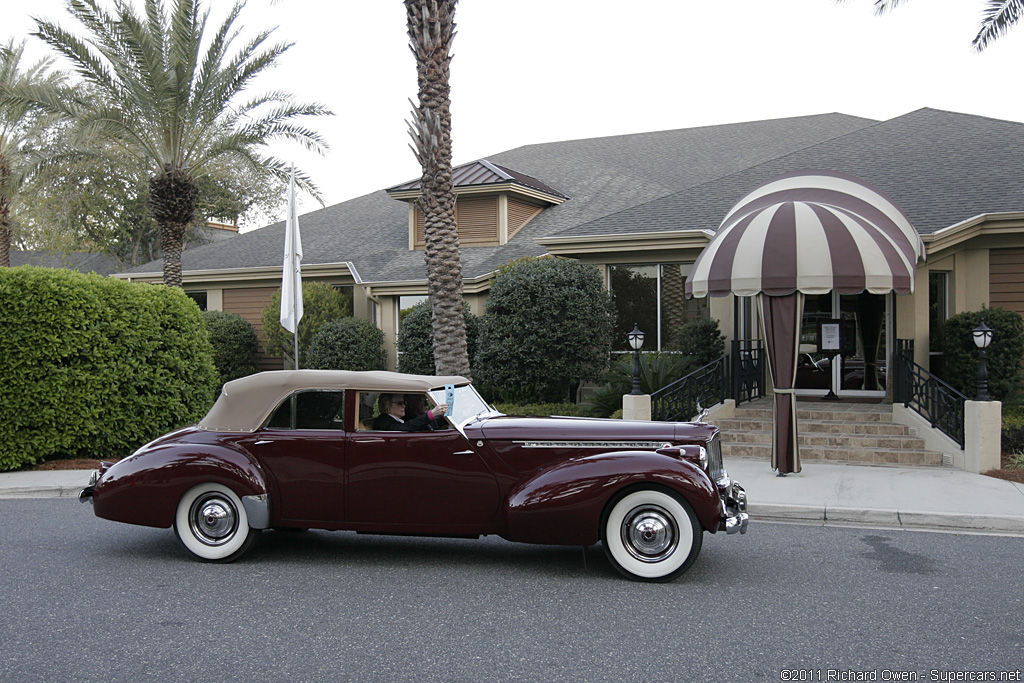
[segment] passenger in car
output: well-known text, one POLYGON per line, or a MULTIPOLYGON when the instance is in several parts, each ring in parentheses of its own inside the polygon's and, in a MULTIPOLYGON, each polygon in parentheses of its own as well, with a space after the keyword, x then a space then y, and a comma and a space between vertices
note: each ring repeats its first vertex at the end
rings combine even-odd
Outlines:
POLYGON ((430 423, 435 420, 444 416, 448 409, 447 404, 441 404, 419 415, 406 420, 406 401, 404 395, 396 394, 382 393, 378 400, 379 415, 374 419, 374 429, 382 431, 424 431, 430 429, 430 423))

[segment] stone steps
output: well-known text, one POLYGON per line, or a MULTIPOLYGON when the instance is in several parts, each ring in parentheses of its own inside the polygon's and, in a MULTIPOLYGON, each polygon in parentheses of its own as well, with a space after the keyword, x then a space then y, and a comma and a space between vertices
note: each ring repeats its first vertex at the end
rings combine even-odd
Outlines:
MULTIPOLYGON (((798 434, 801 460, 824 460, 837 462, 943 466, 942 453, 926 450, 922 439, 910 427, 892 422, 891 406, 868 404, 844 404, 798 403, 798 434)), ((736 409, 734 417, 712 421, 721 428, 723 456, 727 459, 731 456, 754 457, 770 459, 772 447, 772 410, 770 401, 760 400, 736 409)))

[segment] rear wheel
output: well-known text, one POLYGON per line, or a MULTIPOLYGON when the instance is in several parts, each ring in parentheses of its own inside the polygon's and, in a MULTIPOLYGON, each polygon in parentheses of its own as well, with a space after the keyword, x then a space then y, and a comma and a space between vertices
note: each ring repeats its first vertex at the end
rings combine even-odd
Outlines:
POLYGON ((606 555, 619 572, 634 580, 661 582, 670 581, 687 571, 697 558, 701 549, 703 530, 690 505, 680 496, 656 489, 639 489, 628 493, 613 501, 602 525, 601 536, 606 555))
POLYGON ((196 486, 185 493, 179 502, 176 512, 174 526, 176 534, 188 550, 201 559, 213 562, 230 562, 239 558, 252 546, 259 534, 259 530, 250 528, 244 507, 236 494, 224 485, 210 483, 196 486))

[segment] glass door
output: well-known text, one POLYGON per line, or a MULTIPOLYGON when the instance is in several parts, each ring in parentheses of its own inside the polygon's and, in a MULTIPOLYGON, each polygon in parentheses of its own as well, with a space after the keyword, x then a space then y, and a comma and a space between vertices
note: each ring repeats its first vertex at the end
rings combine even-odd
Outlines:
POLYGON ((840 396, 882 397, 885 393, 887 373, 887 360, 891 346, 890 331, 891 295, 873 295, 866 292, 854 295, 842 295, 832 292, 828 294, 806 296, 801 330, 800 355, 798 362, 796 387, 798 395, 811 396, 824 396, 832 392, 840 396), (846 333, 853 332, 854 340, 844 339, 845 356, 818 352, 820 323, 835 320, 848 321, 854 323, 842 326, 846 333))

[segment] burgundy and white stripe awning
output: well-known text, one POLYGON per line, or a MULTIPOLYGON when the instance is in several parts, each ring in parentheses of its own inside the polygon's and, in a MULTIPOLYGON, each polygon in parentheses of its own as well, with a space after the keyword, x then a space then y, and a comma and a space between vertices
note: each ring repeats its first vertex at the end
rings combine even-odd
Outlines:
POLYGON ((819 295, 834 290, 847 294, 863 292, 907 294, 913 292, 916 263, 924 254, 922 239, 904 215, 884 193, 855 177, 829 171, 805 171, 777 177, 743 197, 726 216, 715 236, 699 256, 684 286, 688 297, 767 294, 777 296, 800 292, 819 295))

